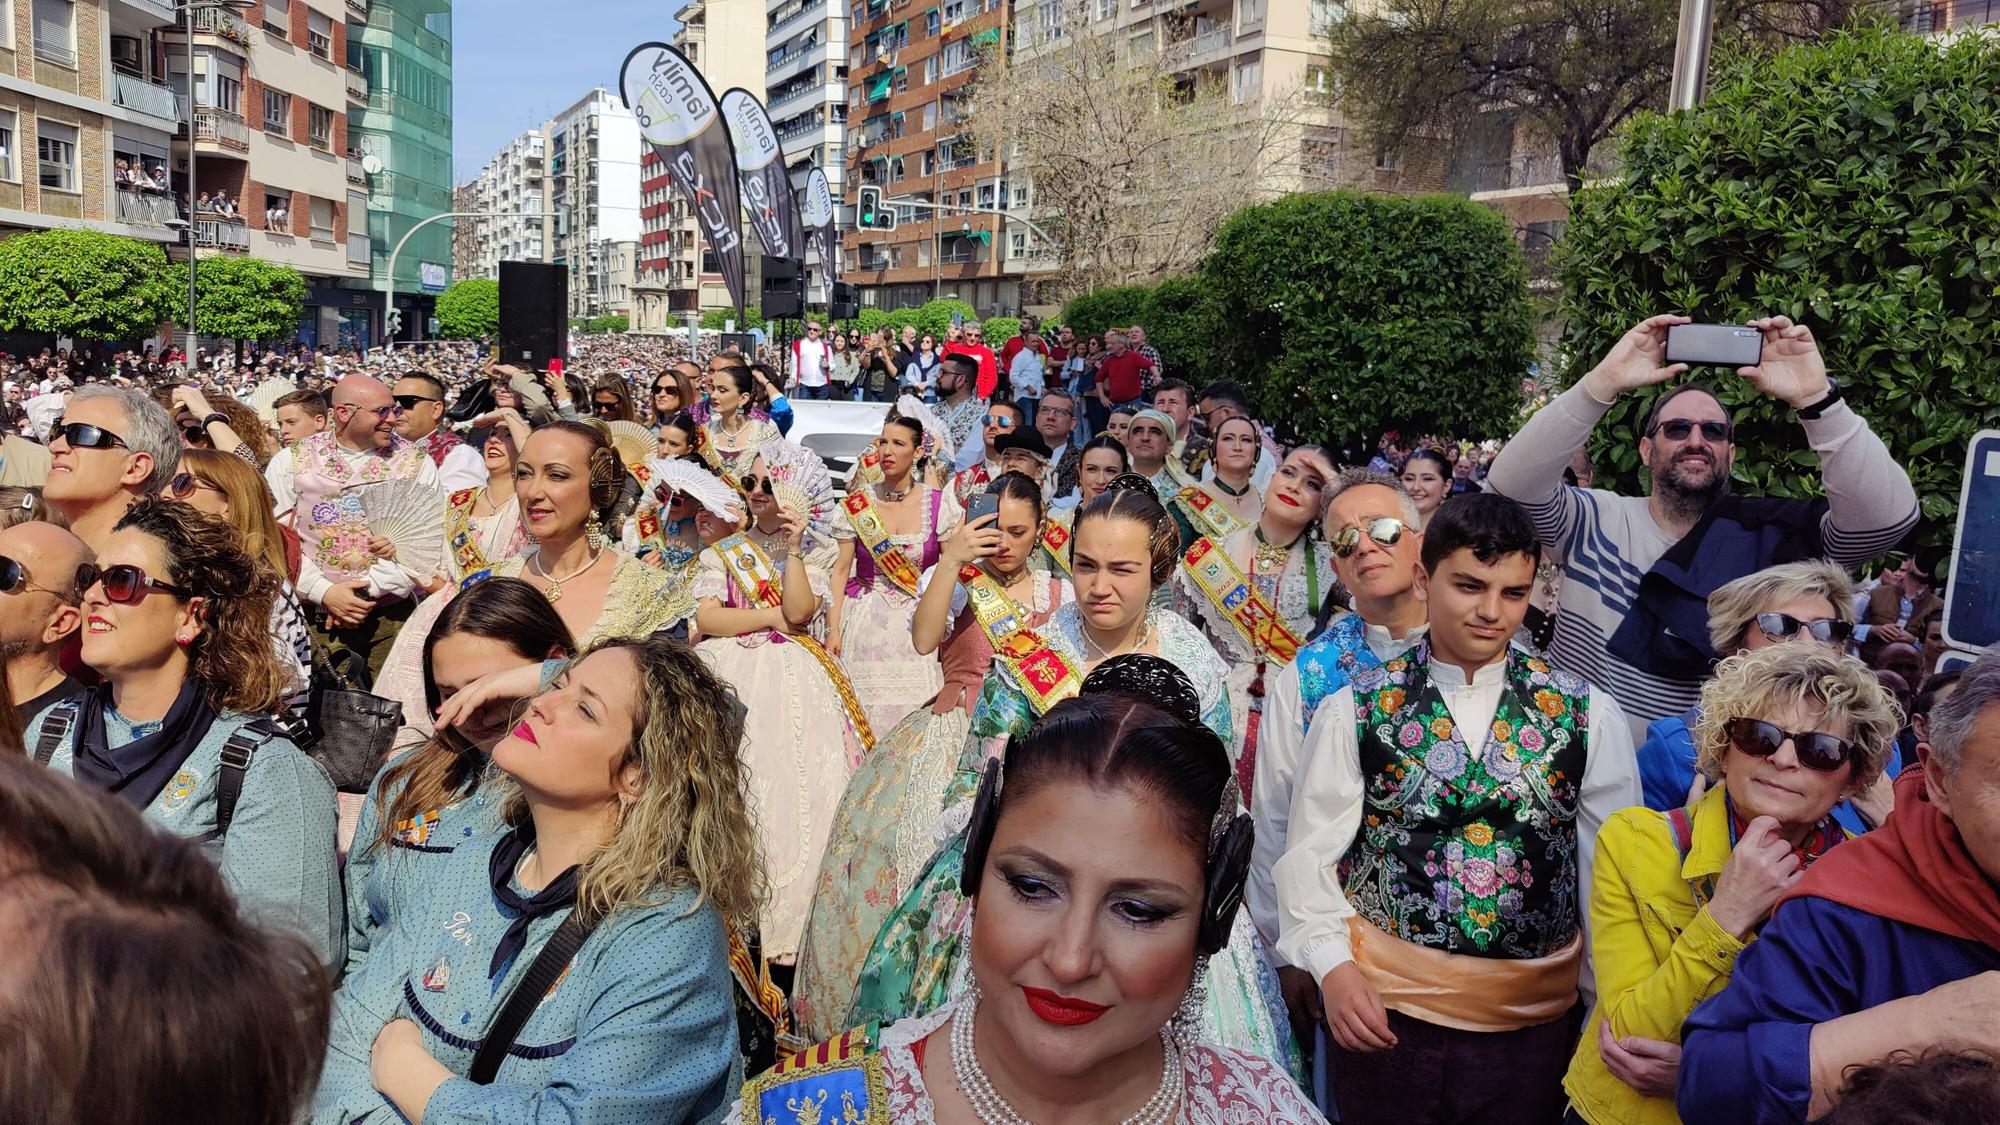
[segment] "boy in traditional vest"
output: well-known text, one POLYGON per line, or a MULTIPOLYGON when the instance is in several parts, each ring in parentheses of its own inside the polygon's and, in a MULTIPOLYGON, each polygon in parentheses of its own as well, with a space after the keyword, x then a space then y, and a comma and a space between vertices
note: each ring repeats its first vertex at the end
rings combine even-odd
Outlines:
POLYGON ((1608 814, 1641 801, 1629 727, 1612 698, 1510 643, 1525 617, 1540 555, 1534 527, 1520 505, 1494 494, 1471 493, 1449 499, 1425 530, 1417 588, 1429 607, 1429 635, 1410 652, 1356 677, 1321 707, 1308 730, 1290 816, 1290 843, 1273 870, 1280 915, 1279 960, 1308 969, 1320 983, 1334 1051, 1334 1093, 1344 1125, 1547 1124, 1563 1115, 1561 1080, 1574 1039, 1573 1010, 1587 981, 1583 927, 1596 830, 1608 814))

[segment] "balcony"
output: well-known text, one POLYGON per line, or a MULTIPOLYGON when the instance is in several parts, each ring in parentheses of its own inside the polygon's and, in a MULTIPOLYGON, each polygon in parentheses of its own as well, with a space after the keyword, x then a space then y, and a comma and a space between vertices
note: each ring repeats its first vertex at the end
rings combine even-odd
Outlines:
POLYGON ((248 229, 240 219, 229 219, 216 218, 198 220, 195 225, 195 243, 197 247, 239 251, 247 251, 249 247, 248 229))
POLYGON ((198 107, 194 114, 194 141, 206 142, 247 152, 249 132, 244 120, 240 115, 224 110, 208 107, 198 107))
POLYGON ((272 235, 291 236, 295 234, 290 216, 267 212, 265 217, 264 230, 266 234, 272 235))
POLYGON ((346 0, 348 8, 365 20, 369 14, 370 6, 369 0, 346 0))
POLYGON ((366 233, 352 232, 347 237, 347 260, 349 264, 366 267, 371 263, 371 243, 366 233))
POLYGON ((767 56, 767 85, 773 80, 782 81, 810 65, 825 61, 828 56, 828 43, 807 42, 777 56, 767 56))
POLYGON ((359 71, 352 69, 345 69, 345 83, 347 96, 358 101, 367 101, 369 94, 369 83, 367 77, 359 71))
POLYGON ((177 126, 184 120, 183 99, 165 86, 119 71, 113 71, 113 101, 116 105, 171 122, 177 126))
POLYGON ((165 194, 145 192, 122 187, 116 191, 116 214, 119 221, 135 225, 165 228, 170 220, 178 218, 178 211, 171 197, 165 194))
MULTIPOLYGON (((249 52, 254 41, 251 27, 247 23, 226 11, 213 8, 201 8, 194 12, 193 22, 196 33, 214 36, 230 44, 244 54, 249 52)), ((184 24, 177 24, 161 29, 165 34, 175 34, 181 31, 184 24)))
POLYGON ((366 183, 366 178, 360 158, 349 156, 345 158, 346 177, 350 183, 366 183))
POLYGON ((782 110, 795 109, 816 98, 825 99, 827 84, 821 81, 814 81, 782 94, 776 96, 768 103, 767 110, 775 116, 782 110))
POLYGON ((827 0, 810 0, 800 8, 784 16, 774 23, 770 24, 767 30, 767 36, 781 33, 790 28, 804 25, 812 17, 817 16, 823 18, 827 12, 827 0))

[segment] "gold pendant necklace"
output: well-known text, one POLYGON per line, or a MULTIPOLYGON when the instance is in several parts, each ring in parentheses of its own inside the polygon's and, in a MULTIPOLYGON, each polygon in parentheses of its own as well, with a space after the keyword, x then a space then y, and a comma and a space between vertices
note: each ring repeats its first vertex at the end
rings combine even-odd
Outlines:
POLYGON ((551 604, 558 602, 563 597, 562 586, 564 582, 575 580, 594 566, 604 553, 603 548, 592 554, 588 561, 576 570, 568 575, 558 578, 550 574, 543 565, 539 548, 530 562, 536 573, 549 583, 544 595, 551 604))

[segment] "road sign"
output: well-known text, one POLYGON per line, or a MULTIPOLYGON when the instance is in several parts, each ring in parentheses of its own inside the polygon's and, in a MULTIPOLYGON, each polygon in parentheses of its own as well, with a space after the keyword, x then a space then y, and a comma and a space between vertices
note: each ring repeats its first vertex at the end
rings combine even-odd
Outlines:
POLYGON ((1976 652, 2000 641, 2000 430, 1982 430, 1970 441, 1949 568, 1948 594, 1943 625, 1945 640, 1954 648, 1976 652))

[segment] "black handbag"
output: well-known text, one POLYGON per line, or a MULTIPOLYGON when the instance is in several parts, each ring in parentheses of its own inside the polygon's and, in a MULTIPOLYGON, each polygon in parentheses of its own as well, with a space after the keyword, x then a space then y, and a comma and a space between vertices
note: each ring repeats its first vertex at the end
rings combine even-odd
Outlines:
POLYGON ((327 771, 339 792, 366 793, 391 747, 397 730, 402 726, 402 704, 357 688, 346 664, 360 662, 358 654, 343 652, 336 658, 314 637, 313 642, 313 671, 304 734, 298 745, 327 771))

